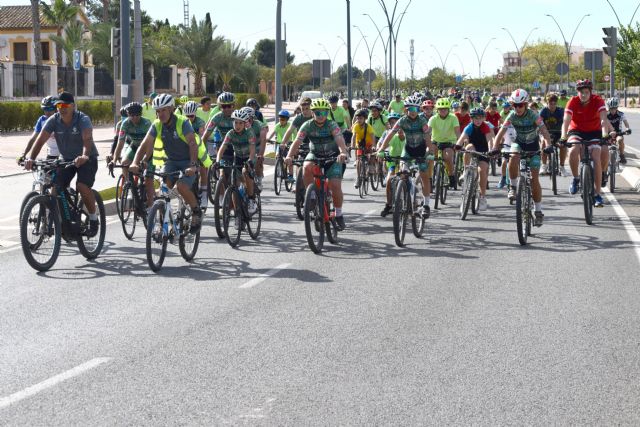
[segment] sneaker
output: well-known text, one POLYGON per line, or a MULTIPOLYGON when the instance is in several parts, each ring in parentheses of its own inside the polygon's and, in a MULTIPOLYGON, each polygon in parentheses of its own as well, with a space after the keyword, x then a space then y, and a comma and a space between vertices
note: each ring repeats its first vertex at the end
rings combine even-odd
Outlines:
POLYGON ((499 183, 496 186, 497 189, 503 189, 506 185, 506 177, 504 176, 503 175, 500 179, 499 183))
POLYGON ((626 157, 624 153, 620 153, 619 155, 619 159, 620 163, 621 164, 625 165, 627 162, 626 157))
POLYGON ((449 189, 455 188, 456 187, 455 176, 451 175, 450 177, 449 175, 448 185, 449 189))
POLYGON ((542 212, 543 211, 535 211, 535 215, 534 226, 539 227, 543 225, 543 221, 544 215, 542 212))
POLYGON ((603 200, 601 195, 597 194, 594 198, 594 207, 603 207, 604 205, 603 200))
POLYGON ((97 235, 99 228, 99 221, 98 219, 92 220, 90 218, 89 223, 89 228, 87 231, 87 237, 94 237, 97 235))
POLYGON ((515 188, 510 188, 508 194, 508 199, 511 200, 515 200, 516 196, 516 192, 515 188))
POLYGON ((191 216, 190 233, 191 234, 195 234, 200 230, 201 226, 201 213, 200 209, 196 208, 197 209, 194 209, 191 216))
POLYGON ((343 231, 346 227, 343 214, 335 217, 336 222, 339 231, 343 231))
POLYGON ((257 209, 257 202, 254 200, 256 199, 249 199, 248 202, 248 212, 250 216, 256 213, 257 209))
POLYGON ((294 177, 292 176, 294 175, 288 175, 287 178, 287 182, 290 183, 294 183, 295 181, 294 177))
POLYGON ((480 211, 484 211, 487 210, 488 206, 488 204, 486 198, 487 197, 480 197, 479 202, 479 206, 478 210, 480 211))
POLYGON ((428 205, 423 204, 422 207, 422 216, 424 219, 428 219, 430 216, 430 206, 428 205))
POLYGON ((208 195, 206 190, 202 190, 200 193, 200 198, 199 202, 200 208, 206 209, 208 206, 208 195))
POLYGON ((360 179, 358 178, 357 177, 354 183, 354 188, 357 189, 359 188, 360 184, 360 179))
POLYGON ((579 184, 580 182, 579 178, 576 178, 574 177, 570 186, 569 192, 571 193, 569 194, 575 195, 578 191, 579 184))
POLYGON ((542 175, 548 175, 549 173, 549 169, 548 164, 545 164, 543 163, 540 168, 539 174, 542 175))
POLYGON ((255 177, 255 184, 258 191, 261 192, 263 188, 262 183, 262 177, 255 177))
POLYGON ((559 172, 560 176, 564 177, 568 176, 568 172, 565 167, 566 166, 560 166, 559 168, 559 172))
POLYGON ((380 212, 381 217, 386 217, 392 211, 392 207, 389 205, 385 204, 385 205, 384 209, 380 212))
POLYGON ((466 177, 467 170, 465 169, 460 177, 459 176, 458 184, 461 185, 464 181, 466 177))

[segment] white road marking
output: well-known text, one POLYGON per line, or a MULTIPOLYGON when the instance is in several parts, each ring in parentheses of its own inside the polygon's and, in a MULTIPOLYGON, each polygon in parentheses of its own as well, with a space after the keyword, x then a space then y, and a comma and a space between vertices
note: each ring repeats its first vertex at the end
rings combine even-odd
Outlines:
POLYGON ((640 154, 640 150, 637 149, 628 145, 625 146, 625 151, 628 150, 629 150, 638 154, 640 154))
POLYGON ((239 288, 243 289, 250 288, 259 284, 266 280, 268 278, 276 274, 280 271, 286 268, 292 264, 289 263, 284 263, 270 270, 263 274, 262 274, 255 278, 239 286, 239 288))
POLYGON ((14 215, 12 216, 7 217, 3 218, 0 218, 0 222, 8 222, 16 220, 19 218, 19 215, 14 215))
POLYGON ((102 357, 104 358, 95 358, 74 368, 52 377, 46 380, 5 397, 0 398, 0 409, 7 407, 17 402, 35 395, 40 392, 52 387, 64 381, 80 375, 85 372, 111 360, 111 358, 102 357))
POLYGON ((21 243, 17 241, 5 240, 0 240, 0 247, 11 247, 19 244, 21 243))
POLYGON ((638 262, 640 263, 640 234, 632 222, 627 214, 618 202, 614 195, 609 192, 608 188, 604 188, 603 190, 606 196, 614 210, 622 222, 627 233, 633 245, 638 262))
POLYGON ((368 217, 374 214, 377 210, 378 209, 373 209, 369 211, 368 211, 360 216, 364 217, 368 217))
POLYGON ((10 231, 19 230, 19 225, 8 225, 4 226, 0 225, 0 231, 10 231))

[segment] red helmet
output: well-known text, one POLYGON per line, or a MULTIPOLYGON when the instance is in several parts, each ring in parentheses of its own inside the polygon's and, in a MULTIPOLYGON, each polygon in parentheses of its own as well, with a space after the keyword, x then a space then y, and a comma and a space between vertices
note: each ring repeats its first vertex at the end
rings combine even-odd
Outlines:
POLYGON ((422 103, 422 107, 427 107, 434 108, 434 102, 431 100, 426 100, 422 103))
POLYGON ((578 80, 576 83, 576 89, 579 90, 585 88, 592 90, 593 88, 592 82, 588 79, 584 79, 586 80, 578 80))

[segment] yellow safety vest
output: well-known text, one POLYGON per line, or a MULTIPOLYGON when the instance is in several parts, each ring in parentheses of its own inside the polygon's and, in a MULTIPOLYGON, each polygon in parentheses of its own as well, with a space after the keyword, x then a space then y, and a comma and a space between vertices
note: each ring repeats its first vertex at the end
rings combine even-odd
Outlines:
MULTIPOLYGON (((156 130, 156 138, 154 142, 153 162, 154 166, 162 166, 168 158, 164 149, 164 143, 161 138, 162 130, 162 122, 157 118, 153 123, 156 130)), ((200 136, 196 133, 194 133, 195 139, 198 146, 198 159, 202 167, 208 168, 212 165, 212 161, 207 152, 205 145, 201 140, 200 136)), ((188 143, 183 133, 183 122, 189 118, 181 115, 175 114, 176 120, 176 130, 179 138, 186 143, 188 143)))

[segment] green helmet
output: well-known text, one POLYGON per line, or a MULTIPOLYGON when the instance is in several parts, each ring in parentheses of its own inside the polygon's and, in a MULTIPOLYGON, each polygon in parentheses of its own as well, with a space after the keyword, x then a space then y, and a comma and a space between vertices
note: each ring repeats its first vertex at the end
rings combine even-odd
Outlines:
POLYGON ((435 108, 436 109, 450 109, 451 107, 451 103, 449 99, 445 98, 440 98, 436 101, 435 108))
POLYGON ((322 98, 315 98, 314 100, 313 98, 310 108, 312 110, 328 110, 332 109, 330 104, 326 99, 322 98))
POLYGON ((189 100, 189 97, 185 95, 184 95, 179 98, 179 102, 182 104, 186 104, 189 100))

